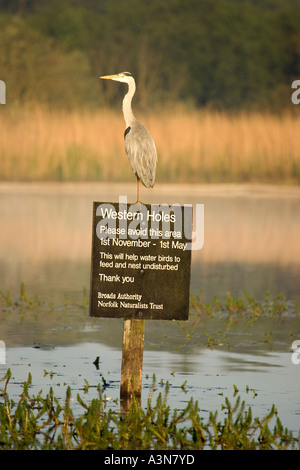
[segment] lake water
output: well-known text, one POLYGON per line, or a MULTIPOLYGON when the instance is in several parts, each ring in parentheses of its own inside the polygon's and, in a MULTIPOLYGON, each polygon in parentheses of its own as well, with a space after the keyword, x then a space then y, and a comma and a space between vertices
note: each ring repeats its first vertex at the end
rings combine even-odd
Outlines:
MULTIPOLYGON (((150 203, 204 204, 205 243, 202 250, 193 252, 193 260, 191 287, 192 291, 203 290, 207 300, 215 296, 222 296, 228 291, 237 296, 246 291, 256 297, 263 298, 267 290, 276 295, 280 290, 291 300, 300 301, 300 244, 300 188, 235 186, 157 186, 154 190, 143 190, 142 195, 150 203)), ((1 289, 17 292, 22 281, 28 290, 51 299, 61 298, 65 293, 73 298, 81 294, 83 287, 89 288, 92 201, 118 201, 119 195, 126 195, 129 202, 135 200, 135 185, 92 185, 49 184, 37 185, 2 185, 0 187, 0 218, 1 222, 0 241, 0 269, 1 289)))
MULTIPOLYGON (((228 331, 216 320, 200 329, 189 343, 185 345, 185 335, 175 322, 147 321, 146 326, 143 384, 145 400, 155 372, 158 381, 170 381, 169 399, 173 407, 182 407, 192 395, 197 400, 204 415, 219 408, 226 397, 234 399, 233 383, 256 415, 265 415, 274 403, 285 426, 297 431, 300 427, 300 365, 292 364, 290 347, 293 340, 300 339, 298 319, 287 313, 280 323, 256 323, 256 328, 241 324, 238 328, 228 331), (211 349, 207 347, 206 331, 218 338, 217 346, 211 349), (272 332, 272 343, 265 340, 272 332)), ((300 188, 237 186, 158 186, 153 190, 142 190, 142 200, 148 203, 204 204, 204 249, 192 253, 191 292, 203 293, 206 302, 217 296, 222 298, 228 290, 235 296, 243 295, 244 290, 258 300, 263 300, 267 290, 273 296, 282 291, 288 301, 300 302, 300 188)), ((129 202, 135 200, 135 185, 81 184, 0 184, 0 291, 10 291, 12 297, 19 295, 20 285, 23 281, 27 293, 57 304, 82 301, 83 290, 89 288, 92 212, 92 201, 118 201, 120 195, 126 195, 129 202)), ((97 383, 104 377, 109 385, 105 392, 112 401, 119 396, 119 389, 123 324, 121 320, 94 319, 59 316, 59 308, 54 315, 44 316, 42 309, 38 321, 20 324, 19 320, 7 320, 0 323, 0 339, 6 343, 6 364, 0 365, 1 374, 8 367, 12 368, 14 393, 30 371, 38 389, 55 384, 59 393, 64 396, 63 382, 71 385, 75 395, 85 386, 84 377, 92 386, 88 394, 95 393, 97 383), (49 343, 51 348, 33 348, 35 342, 49 343), (93 362, 96 356, 101 357, 100 370, 95 369, 93 362), (51 380, 45 370, 56 372, 51 380)))

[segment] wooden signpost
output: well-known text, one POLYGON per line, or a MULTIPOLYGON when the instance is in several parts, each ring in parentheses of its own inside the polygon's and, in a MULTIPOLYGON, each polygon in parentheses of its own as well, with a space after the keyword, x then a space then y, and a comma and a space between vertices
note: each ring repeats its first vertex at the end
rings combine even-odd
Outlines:
POLYGON ((125 196, 117 203, 93 202, 93 222, 91 268, 90 317, 123 318, 124 322, 121 380, 120 394, 122 398, 141 395, 145 319, 188 321, 191 261, 192 217, 192 206, 128 204, 125 196))

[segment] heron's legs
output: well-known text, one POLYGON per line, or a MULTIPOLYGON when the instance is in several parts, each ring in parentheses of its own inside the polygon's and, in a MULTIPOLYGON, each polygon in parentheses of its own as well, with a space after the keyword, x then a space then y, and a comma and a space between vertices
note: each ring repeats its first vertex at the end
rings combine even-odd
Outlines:
POLYGON ((138 176, 137 178, 137 201, 138 205, 140 203, 139 194, 139 184, 140 180, 138 176))

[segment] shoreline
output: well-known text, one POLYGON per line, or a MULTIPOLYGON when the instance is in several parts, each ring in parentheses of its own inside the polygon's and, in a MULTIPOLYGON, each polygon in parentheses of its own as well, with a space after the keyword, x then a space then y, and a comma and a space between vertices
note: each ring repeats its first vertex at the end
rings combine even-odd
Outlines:
MULTIPOLYGON (((153 189, 149 190, 143 189, 144 194, 150 195, 150 198, 168 194, 170 195, 174 194, 184 196, 214 196, 234 197, 239 196, 256 197, 254 196, 267 197, 300 197, 300 185, 285 185, 250 183, 235 183, 187 184, 181 183, 177 184, 171 183, 157 183, 153 189)), ((0 182, 0 194, 19 194, 24 192, 37 193, 48 193, 61 191, 67 193, 78 192, 89 195, 99 191, 113 194, 135 194, 136 190, 136 186, 134 182, 117 183, 103 182, 13 182, 0 182)))

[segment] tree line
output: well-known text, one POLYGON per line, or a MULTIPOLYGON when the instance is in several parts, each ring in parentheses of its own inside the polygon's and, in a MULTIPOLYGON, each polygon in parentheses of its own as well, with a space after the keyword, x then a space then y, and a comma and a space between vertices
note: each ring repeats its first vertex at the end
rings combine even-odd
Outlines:
POLYGON ((137 78, 138 92, 135 104, 142 108, 173 103, 183 103, 187 106, 232 110, 265 109, 280 110, 290 104, 292 81, 300 77, 300 0, 54 0, 0 0, 0 79, 6 83, 7 103, 39 102, 59 107, 120 105, 121 86, 99 80, 98 76, 128 70, 137 78))

